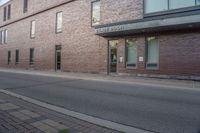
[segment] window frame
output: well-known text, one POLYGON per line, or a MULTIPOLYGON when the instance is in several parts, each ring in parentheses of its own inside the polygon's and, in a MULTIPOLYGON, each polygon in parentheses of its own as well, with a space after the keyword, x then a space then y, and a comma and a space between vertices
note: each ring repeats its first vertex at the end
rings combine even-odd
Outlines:
POLYGON ((160 68, 160 46, 159 42, 158 37, 154 36, 147 36, 149 37, 145 37, 145 56, 146 54, 145 58, 146 56, 145 61, 146 69, 149 70, 159 70, 160 68), (148 62, 148 46, 149 42, 148 44, 148 38, 152 38, 150 37, 155 37, 156 40, 157 38, 158 44, 158 59, 157 66, 155 67, 151 67, 147 65, 151 64, 148 62))
POLYGON ((36 21, 34 20, 32 20, 30 26, 30 38, 33 39, 35 38, 36 30, 36 21), (34 32, 34 34, 32 34, 33 30, 33 21, 35 23, 34 32))
POLYGON ((101 19, 101 1, 99 0, 95 0, 91 2, 91 26, 93 27, 99 25, 100 25, 101 19), (96 2, 100 2, 100 17, 99 24, 94 24, 93 21, 93 4, 96 2))
POLYGON ((32 65, 35 63, 34 57, 34 53, 35 49, 34 48, 30 48, 30 49, 29 53, 30 51, 29 56, 29 64, 32 65))
POLYGON ((55 30, 56 34, 64 32, 63 31, 63 11, 58 11, 60 12, 56 12, 56 25, 55 30), (61 30, 58 29, 58 14, 61 13, 62 13, 62 21, 61 30))
POLYGON ((169 0, 167 0, 168 2, 168 10, 164 11, 160 11, 148 13, 146 13, 146 7, 145 9, 146 5, 146 0, 143 0, 143 16, 145 17, 149 17, 158 16, 171 14, 178 13, 193 11, 199 10, 200 6, 200 3, 198 6, 197 1, 198 0, 195 0, 195 6, 183 7, 184 8, 170 9, 169 6, 169 0))
POLYGON ((134 38, 125 38, 125 67, 127 69, 137 69, 138 65, 138 46, 136 42, 136 38, 132 37, 134 38), (127 66, 128 52, 127 42, 126 41, 130 39, 133 40, 135 40, 135 46, 137 51, 136 52, 137 58, 136 56, 136 61, 135 66, 127 66))

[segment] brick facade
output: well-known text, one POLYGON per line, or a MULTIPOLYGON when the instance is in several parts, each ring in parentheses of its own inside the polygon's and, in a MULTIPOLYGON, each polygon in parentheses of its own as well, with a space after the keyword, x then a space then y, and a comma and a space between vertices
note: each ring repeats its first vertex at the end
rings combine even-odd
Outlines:
MULTIPOLYGON (((163 33, 158 35, 156 34, 152 34, 148 35, 148 34, 145 36, 154 36, 158 37, 160 49, 159 47, 160 52, 159 59, 159 69, 157 70, 150 70, 146 69, 145 62, 137 62, 137 68, 133 69, 129 69, 125 67, 125 62, 119 64, 118 68, 118 72, 124 73, 145 74, 152 74, 173 75, 182 75, 199 76, 200 74, 200 53, 199 55, 200 47, 199 39, 200 37, 200 33, 199 31, 191 32, 185 31, 182 33, 183 32, 169 33, 163 33)), ((132 37, 137 39, 138 58, 139 57, 145 57, 145 37, 143 36, 134 36, 132 37)), ((119 45, 118 46, 118 56, 124 57, 125 49, 125 43, 124 38, 122 38, 119 45)))
MULTIPOLYGON (((8 43, 6 44, 0 45, 0 67, 46 70, 55 70, 55 45, 62 45, 61 55, 62 59, 61 66, 61 71, 67 71, 105 73, 107 72, 108 58, 108 40, 116 39, 120 41, 117 46, 118 61, 120 57, 125 58, 125 38, 136 38, 137 45, 138 57, 144 57, 144 62, 137 62, 137 67, 134 69, 129 69, 125 67, 125 61, 117 64, 117 73, 152 74, 175 75, 200 76, 200 29, 192 30, 188 30, 165 32, 149 33, 125 36, 107 37, 102 37, 95 34, 95 29, 91 25, 91 4, 92 0, 59 0, 55 1, 49 0, 29 0, 28 13, 23 13, 23 0, 12 0, 0 7, 0 14, 3 14, 3 7, 9 4, 12 6, 11 15, 11 19, 3 22, 3 18, 0 18, 0 31, 4 29, 8 29, 8 43), (145 44, 146 46, 145 37, 156 36, 159 41, 160 52, 159 63, 159 70, 147 70, 145 60, 145 44), (56 12, 63 11, 63 28, 62 33, 55 34, 56 16, 56 12), (30 38, 30 24, 32 20, 36 20, 36 32, 34 40, 30 38), (34 65, 29 65, 29 53, 30 48, 35 48, 35 61, 34 65), (20 50, 19 64, 15 64, 15 52, 16 48, 20 50), (11 52, 11 64, 8 65, 7 58, 9 49, 11 52)), ((101 0, 101 19, 100 24, 106 24, 130 20, 143 19, 143 0, 101 0)))

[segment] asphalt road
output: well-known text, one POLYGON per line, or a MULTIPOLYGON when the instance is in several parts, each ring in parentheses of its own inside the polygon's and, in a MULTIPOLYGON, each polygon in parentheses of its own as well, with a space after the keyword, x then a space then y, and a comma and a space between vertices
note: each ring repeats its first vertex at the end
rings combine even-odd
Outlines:
POLYGON ((200 133, 200 91, 175 89, 170 88, 154 87, 153 86, 149 87, 140 85, 132 85, 128 84, 83 80, 60 78, 38 76, 19 74, 0 72, 0 88, 4 89, 45 102, 66 108, 67 109, 104 119, 146 130, 163 133, 200 133))

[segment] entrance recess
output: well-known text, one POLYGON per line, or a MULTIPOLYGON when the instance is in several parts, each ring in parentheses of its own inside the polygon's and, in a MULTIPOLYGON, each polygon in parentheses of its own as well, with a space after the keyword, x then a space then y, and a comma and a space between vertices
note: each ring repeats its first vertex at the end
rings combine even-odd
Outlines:
POLYGON ((55 59, 55 67, 56 71, 62 70, 61 69, 61 45, 57 45, 56 47, 55 54, 56 58, 55 59))
POLYGON ((111 40, 109 41, 108 52, 109 57, 108 60, 108 74, 111 73, 116 73, 117 71, 117 48, 118 40, 111 40))

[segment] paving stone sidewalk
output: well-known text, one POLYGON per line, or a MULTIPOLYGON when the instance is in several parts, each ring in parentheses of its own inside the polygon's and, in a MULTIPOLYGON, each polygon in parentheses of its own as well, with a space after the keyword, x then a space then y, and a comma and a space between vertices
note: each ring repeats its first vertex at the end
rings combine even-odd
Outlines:
POLYGON ((84 121, 68 116, 52 111, 42 107, 35 105, 5 94, 1 93, 0 94, 0 133, 58 133, 62 130, 65 130, 65 133, 120 133, 120 132, 106 128, 84 121))

